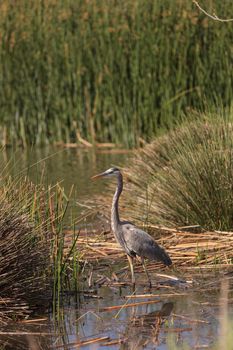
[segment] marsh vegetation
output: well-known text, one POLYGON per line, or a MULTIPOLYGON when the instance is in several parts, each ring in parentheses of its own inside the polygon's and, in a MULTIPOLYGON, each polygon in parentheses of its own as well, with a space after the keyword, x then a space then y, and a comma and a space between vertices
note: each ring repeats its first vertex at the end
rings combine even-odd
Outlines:
MULTIPOLYGON (((126 0, 123 5, 118 2, 77 0, 53 1, 31 1, 23 0, 18 2, 1 1, 0 36, 1 57, 0 64, 0 113, 1 139, 4 144, 36 145, 59 142, 78 142, 80 136, 92 143, 109 141, 129 147, 139 146, 141 138, 147 141, 178 123, 182 113, 212 105, 230 106, 232 102, 232 56, 231 47, 233 30, 231 22, 222 24, 208 18, 196 8, 192 2, 162 0, 156 1, 144 1, 126 0)), ((213 10, 226 18, 231 18, 233 10, 231 1, 216 2, 213 10)), ((208 0, 205 5, 211 9, 213 4, 208 0)))
MULTIPOLYGON (((131 158, 128 166, 124 169, 127 177, 127 183, 123 201, 126 208, 124 215, 132 220, 137 220, 146 225, 159 225, 173 227, 197 225, 204 229, 213 230, 231 231, 233 227, 232 215, 233 205, 233 191, 232 184, 233 172, 232 115, 232 111, 225 115, 193 115, 189 121, 163 136, 159 137, 139 151, 137 150, 131 158)), ((108 195, 106 202, 110 200, 112 187, 108 195)))
MULTIPOLYGON (((36 185, 31 182, 28 177, 23 175, 12 177, 10 173, 11 164, 7 163, 1 174, 1 202, 0 221, 1 225, 0 232, 0 267, 1 285, 0 296, 1 300, 0 307, 0 324, 27 317, 37 308, 46 310, 52 303, 52 297, 59 302, 59 296, 64 286, 68 283, 72 283, 72 278, 76 276, 77 270, 75 274, 67 273, 68 257, 72 254, 74 249, 72 245, 65 250, 64 243, 63 220, 70 199, 59 184, 47 187, 41 183, 36 185)), ((75 243, 75 228, 72 236, 75 243)), ((75 263, 72 268, 76 269, 75 263)))
MULTIPOLYGON (((230 349, 232 341, 229 329, 232 318, 232 290, 233 194, 232 179, 233 175, 232 58, 232 22, 213 21, 192 2, 162 0, 154 1, 127 0, 123 3, 91 0, 7 1, 0 2, 0 142, 6 147, 1 152, 0 197, 0 347, 7 349, 33 349, 90 347, 148 349, 160 348, 183 349, 204 347, 230 349), (133 221, 151 234, 168 252, 174 263, 172 270, 166 270, 159 264, 148 263, 147 269, 153 277, 152 289, 148 291, 141 266, 136 264, 135 271, 138 276, 136 288, 132 291, 125 255, 116 243, 110 230, 109 210, 114 188, 100 182, 97 190, 89 181, 90 176, 111 166, 121 166, 127 182, 120 202, 122 218, 133 221), (67 147, 51 149, 38 147, 49 144, 67 147), (20 154, 15 153, 15 145, 27 149, 20 154), (36 147, 30 154, 28 145, 36 147)), ((219 2, 205 1, 205 7, 223 18, 232 18, 233 9, 232 1, 219 2)))

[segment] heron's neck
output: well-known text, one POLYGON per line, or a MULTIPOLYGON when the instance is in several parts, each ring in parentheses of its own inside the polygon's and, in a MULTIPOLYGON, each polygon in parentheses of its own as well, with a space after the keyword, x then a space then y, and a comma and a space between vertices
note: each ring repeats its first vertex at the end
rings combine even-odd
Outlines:
POLYGON ((121 173, 120 172, 117 178, 118 181, 117 186, 113 199, 112 203, 111 216, 111 225, 112 231, 115 233, 117 231, 117 227, 120 223, 119 213, 118 208, 118 204, 119 198, 123 189, 123 178, 121 173))

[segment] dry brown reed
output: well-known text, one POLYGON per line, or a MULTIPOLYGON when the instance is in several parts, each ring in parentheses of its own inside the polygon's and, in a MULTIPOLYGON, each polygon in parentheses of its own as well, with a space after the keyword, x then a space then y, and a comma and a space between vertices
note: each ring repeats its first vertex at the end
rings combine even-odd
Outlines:
POLYGON ((5 183, 1 182, 0 199, 1 204, 0 213, 0 324, 6 322, 10 319, 16 320, 29 314, 36 306, 47 306, 48 295, 51 293, 49 278, 50 258, 50 247, 48 223, 45 218, 45 190, 33 185, 26 180, 15 181, 9 178, 5 183))
MULTIPOLYGON (((175 267, 177 267, 188 270, 196 267, 201 268, 210 269, 233 268, 232 254, 233 236, 233 232, 224 232, 210 231, 194 233, 183 230, 158 227, 150 227, 149 232, 156 240, 160 244, 165 247, 171 258, 175 267)), ((79 248, 80 255, 80 259, 85 260, 91 263, 106 261, 111 262, 116 261, 119 263, 125 259, 126 255, 110 232, 104 234, 92 233, 80 232, 77 243, 79 248)), ((160 263, 148 262, 147 269, 151 272, 157 272, 164 268, 160 263)), ((70 235, 67 231, 65 240, 68 248, 70 242, 70 235)), ((135 268, 138 273, 143 271, 140 265, 135 268)))

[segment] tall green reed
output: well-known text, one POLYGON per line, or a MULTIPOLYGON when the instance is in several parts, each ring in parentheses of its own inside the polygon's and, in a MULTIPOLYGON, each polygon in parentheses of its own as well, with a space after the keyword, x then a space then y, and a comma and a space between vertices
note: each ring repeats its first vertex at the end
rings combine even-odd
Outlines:
POLYGON ((52 249, 51 249, 53 265, 53 307, 54 316, 59 319, 60 312, 59 312, 62 294, 64 290, 73 291, 77 291, 78 287, 78 277, 79 271, 78 266, 79 254, 77 250, 77 245, 76 245, 78 237, 74 223, 71 223, 73 233, 71 239, 66 239, 66 229, 64 226, 64 220, 69 204, 73 189, 72 187, 69 194, 67 197, 63 189, 58 183, 56 186, 56 191, 49 189, 49 205, 50 217, 54 218, 52 228, 53 232, 52 237, 52 249))
MULTIPOLYGON (((13 2, 1 1, 0 35, 0 121, 2 142, 14 144, 19 143, 25 146, 30 143, 41 144, 59 141, 69 142, 77 140, 77 131, 91 143, 109 141, 123 144, 128 147, 137 146, 140 138, 149 139, 174 125, 188 108, 203 108, 203 101, 210 103, 216 99, 226 106, 232 102, 232 62, 231 41, 233 29, 231 23, 219 23, 208 18, 190 2, 162 0, 154 1, 127 0, 123 3, 105 1, 71 0, 29 1, 13 2)), ((222 17, 232 16, 233 6, 231 1, 215 3, 215 11, 222 17)), ((211 10, 211 0, 205 4, 211 10)))

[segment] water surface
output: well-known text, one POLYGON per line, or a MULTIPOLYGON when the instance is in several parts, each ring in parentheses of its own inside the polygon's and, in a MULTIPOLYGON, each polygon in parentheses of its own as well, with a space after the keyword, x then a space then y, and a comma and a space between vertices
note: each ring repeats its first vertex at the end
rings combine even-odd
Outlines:
POLYGON ((78 148, 65 148, 45 147, 40 149, 22 150, 15 151, 10 148, 3 150, 0 155, 1 164, 8 164, 8 168, 12 174, 28 175, 31 180, 36 183, 42 182, 47 185, 59 182, 67 194, 70 192, 72 186, 74 186, 71 203, 71 207, 73 211, 73 215, 78 216, 80 209, 76 202, 82 203, 87 199, 92 198, 95 194, 102 193, 105 189, 105 181, 99 181, 95 182, 91 181, 91 176, 103 171, 112 166, 122 166, 130 155, 130 153, 120 151, 102 150, 93 150, 78 148))

